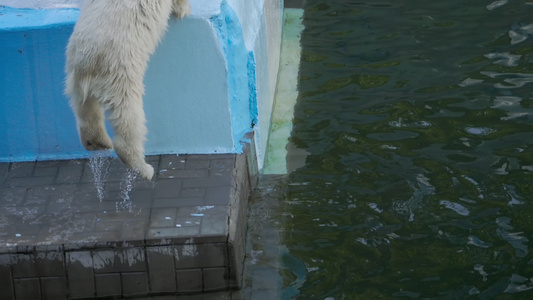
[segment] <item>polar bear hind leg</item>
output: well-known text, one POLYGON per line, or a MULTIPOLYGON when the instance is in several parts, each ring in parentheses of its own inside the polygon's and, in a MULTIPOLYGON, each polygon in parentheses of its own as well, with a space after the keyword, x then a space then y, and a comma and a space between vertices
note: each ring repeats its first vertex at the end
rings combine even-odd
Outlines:
POLYGON ((142 94, 136 95, 129 93, 128 98, 118 99, 114 99, 108 109, 109 113, 109 119, 113 127, 114 131, 113 145, 116 153, 119 157, 127 166, 136 171, 145 179, 151 180, 154 173, 154 168, 145 162, 144 153, 144 143, 147 131, 145 124, 145 116, 143 106, 142 94))
POLYGON ((173 5, 172 10, 173 8, 173 14, 178 18, 183 18, 189 15, 190 14, 192 9, 189 0, 173 0, 173 5))
POLYGON ((72 95, 70 103, 75 114, 77 123, 78 130, 81 142, 84 148, 89 151, 106 150, 113 148, 111 140, 105 129, 105 121, 103 112, 98 103, 98 100, 92 97, 88 97, 87 99, 83 99, 78 95, 72 95))

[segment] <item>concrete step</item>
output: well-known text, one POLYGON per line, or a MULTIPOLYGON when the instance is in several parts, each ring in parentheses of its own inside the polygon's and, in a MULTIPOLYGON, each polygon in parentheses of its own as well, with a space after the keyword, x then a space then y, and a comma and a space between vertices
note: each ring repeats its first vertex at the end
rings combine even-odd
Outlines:
POLYGON ((246 154, 190 155, 164 155, 150 156, 146 159, 156 169, 156 178, 152 181, 134 179, 117 158, 101 159, 107 172, 97 173, 102 175, 103 197, 99 197, 89 159, 76 160, 0 163, 0 283, 0 299, 71 299, 103 297, 141 296, 183 293, 191 294, 240 288, 243 266, 247 200, 255 177, 249 167, 251 153, 246 154))

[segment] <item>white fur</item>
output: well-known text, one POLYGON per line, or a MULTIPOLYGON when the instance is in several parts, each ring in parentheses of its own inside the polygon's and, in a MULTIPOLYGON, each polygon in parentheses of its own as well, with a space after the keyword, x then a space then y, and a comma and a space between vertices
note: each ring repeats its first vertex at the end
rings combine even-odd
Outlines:
POLYGON ((143 79, 150 55, 154 52, 166 29, 169 17, 172 13, 179 18, 183 18, 190 13, 191 7, 188 0, 84 0, 79 19, 67 46, 66 83, 66 92, 71 98, 70 103, 75 114, 81 142, 87 150, 101 150, 114 148, 120 159, 129 167, 139 172, 144 178, 151 179, 154 172, 153 167, 144 161, 144 143, 147 131, 142 98, 144 91, 143 79), (106 131, 104 123, 104 111, 108 111, 108 117, 114 129, 114 138, 112 142, 106 131))

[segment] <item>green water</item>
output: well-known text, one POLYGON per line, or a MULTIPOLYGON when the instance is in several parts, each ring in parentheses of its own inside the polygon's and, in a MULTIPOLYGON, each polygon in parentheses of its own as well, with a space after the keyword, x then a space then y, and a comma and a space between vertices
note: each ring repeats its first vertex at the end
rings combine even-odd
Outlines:
POLYGON ((308 0, 305 6, 302 61, 299 77, 299 96, 290 140, 299 150, 308 152, 305 165, 289 175, 282 212, 282 243, 287 248, 282 258, 283 299, 388 299, 403 298, 426 299, 533 299, 533 253, 529 251, 533 230, 533 0, 490 1, 366 0, 308 0))

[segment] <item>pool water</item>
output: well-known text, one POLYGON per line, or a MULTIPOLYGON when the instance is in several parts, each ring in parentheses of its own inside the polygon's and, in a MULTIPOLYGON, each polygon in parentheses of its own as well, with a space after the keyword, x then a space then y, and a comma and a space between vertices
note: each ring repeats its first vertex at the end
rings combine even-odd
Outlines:
POLYGON ((533 253, 529 250, 533 232, 533 0, 470 1, 374 0, 307 0, 304 9, 299 94, 290 140, 295 151, 308 153, 305 165, 287 176, 285 198, 278 214, 270 217, 281 222, 281 242, 284 246, 281 264, 284 299, 388 299, 403 298, 426 299, 533 299, 533 253))

